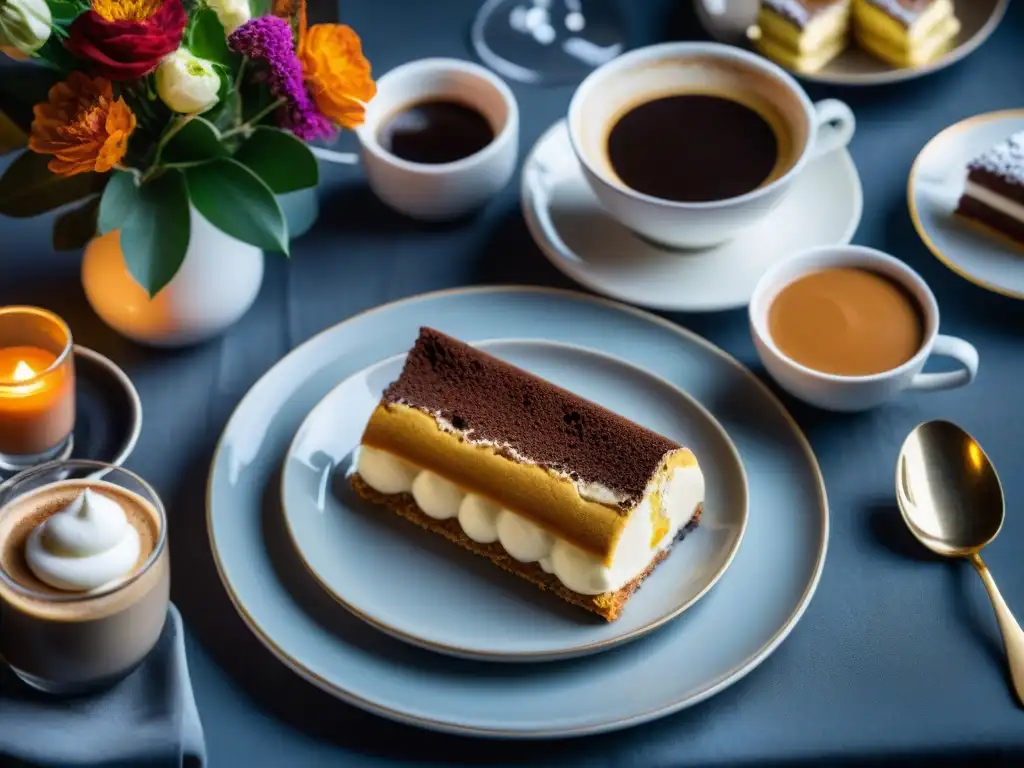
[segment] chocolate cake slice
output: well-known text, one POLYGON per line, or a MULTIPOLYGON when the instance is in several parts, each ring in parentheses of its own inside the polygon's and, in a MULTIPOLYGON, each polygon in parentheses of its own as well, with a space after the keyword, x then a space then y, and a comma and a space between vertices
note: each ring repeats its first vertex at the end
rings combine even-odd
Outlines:
POLYGON ((398 379, 387 388, 364 431, 351 483, 359 495, 449 539, 570 602, 614 621, 627 600, 675 543, 698 524, 704 497, 704 479, 692 451, 596 404, 433 329, 423 327, 398 379))
POLYGON ((986 231, 1010 238, 1014 243, 1024 245, 1024 131, 1020 131, 976 158, 969 164, 965 187, 955 214, 983 227, 986 231))

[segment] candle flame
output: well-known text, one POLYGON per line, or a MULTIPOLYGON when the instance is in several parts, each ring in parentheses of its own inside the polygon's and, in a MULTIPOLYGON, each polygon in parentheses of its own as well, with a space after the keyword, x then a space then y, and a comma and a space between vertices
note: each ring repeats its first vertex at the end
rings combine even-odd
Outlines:
POLYGON ((36 372, 29 364, 22 360, 17 363, 13 372, 13 379, 18 382, 30 380, 36 376, 36 372))

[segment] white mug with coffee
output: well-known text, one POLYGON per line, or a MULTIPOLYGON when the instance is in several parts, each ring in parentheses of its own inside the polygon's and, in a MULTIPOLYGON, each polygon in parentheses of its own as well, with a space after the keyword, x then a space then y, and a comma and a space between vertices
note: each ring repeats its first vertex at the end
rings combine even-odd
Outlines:
POLYGON ((861 246, 847 245, 812 249, 774 266, 760 278, 749 306, 750 327, 756 349, 768 373, 789 393, 813 405, 835 411, 861 411, 881 405, 907 389, 942 390, 971 385, 977 374, 979 360, 977 350, 965 340, 939 334, 939 311, 935 296, 921 277, 901 261, 882 252, 861 246), (959 366, 952 372, 922 373, 926 361, 933 355, 952 358, 959 366))
POLYGON ((509 87, 500 78, 478 64, 457 59, 431 58, 408 62, 386 73, 377 82, 377 93, 367 106, 365 120, 356 132, 361 144, 361 158, 371 189, 387 206, 413 218, 432 222, 457 218, 480 208, 506 186, 514 172, 518 154, 519 115, 517 103, 509 87))
POLYGON ((700 248, 722 243, 763 218, 782 200, 805 167, 815 159, 847 146, 855 131, 854 113, 842 101, 830 99, 813 104, 798 83, 785 71, 768 60, 739 48, 713 43, 685 42, 663 44, 634 50, 597 69, 581 83, 571 101, 568 114, 569 136, 587 181, 606 210, 621 223, 647 238, 674 248, 700 248))

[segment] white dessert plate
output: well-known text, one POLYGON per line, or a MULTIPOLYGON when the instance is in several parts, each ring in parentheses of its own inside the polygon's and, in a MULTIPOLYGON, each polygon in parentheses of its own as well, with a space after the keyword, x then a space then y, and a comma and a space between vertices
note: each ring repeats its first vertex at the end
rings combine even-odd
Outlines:
POLYGON ((666 250, 639 236, 606 214, 588 185, 571 148, 565 120, 556 123, 538 140, 524 162, 521 191, 523 212, 531 236, 551 263, 567 276, 591 290, 625 302, 657 310, 699 312, 741 308, 747 305, 757 282, 767 268, 793 254, 813 247, 850 243, 860 221, 863 204, 861 181, 851 157, 844 148, 808 165, 783 202, 768 217, 725 244, 705 249, 685 251, 666 250))
MULTIPOLYGON (((813 73, 793 72, 797 76, 807 81, 838 85, 878 85, 911 80, 943 69, 963 59, 983 44, 994 32, 1002 20, 1009 6, 1009 0, 957 0, 954 7, 962 26, 953 45, 945 55, 923 66, 912 68, 895 68, 859 49, 853 45, 818 71, 813 73)), ((750 48, 747 31, 756 21, 760 0, 694 0, 698 15, 708 33, 720 41, 750 48)))
POLYGON ((363 431, 386 386, 399 376, 406 355, 391 357, 346 379, 312 410, 300 428, 284 460, 282 498, 286 524, 301 558, 315 577, 341 604, 383 632, 428 649, 467 658, 506 662, 549 661, 599 652, 638 638, 674 619, 703 597, 725 571, 739 547, 747 519, 747 481, 738 453, 721 427, 707 411, 677 387, 618 358, 573 345, 533 340, 499 340, 476 343, 480 348, 642 424, 694 450, 706 478, 706 499, 700 527, 686 535, 628 602, 619 620, 611 623, 551 595, 445 540, 359 498, 346 481, 363 431))
POLYGON ((770 655, 796 625, 814 594, 824 563, 829 528, 825 488, 816 460, 798 426, 767 387, 736 360, 698 336, 654 315, 583 294, 539 288, 485 287, 428 294, 378 307, 322 332, 288 354, 250 390, 231 417, 215 453, 209 479, 207 520, 211 547, 224 587, 245 622, 276 658, 305 679, 346 702, 399 721, 441 731, 494 738, 540 738, 580 736, 638 725, 693 705, 737 682, 770 655), (493 664, 437 654, 391 638, 340 607, 311 576, 290 541, 281 508, 279 474, 291 441, 310 410, 340 382, 385 357, 407 352, 423 324, 459 337, 480 339, 541 338, 599 350, 666 379, 705 406, 730 436, 747 471, 751 508, 743 544, 712 592, 684 615, 643 638, 604 653, 552 663, 493 664))
POLYGON ((1024 127, 1024 109, 1013 109, 974 116, 945 129, 926 145, 913 164, 908 181, 908 205, 915 229, 931 252, 950 269, 969 281, 985 289, 1018 299, 1024 299, 1024 247, 1015 245, 1007 239, 987 235, 954 215, 966 178, 968 162, 1024 127))

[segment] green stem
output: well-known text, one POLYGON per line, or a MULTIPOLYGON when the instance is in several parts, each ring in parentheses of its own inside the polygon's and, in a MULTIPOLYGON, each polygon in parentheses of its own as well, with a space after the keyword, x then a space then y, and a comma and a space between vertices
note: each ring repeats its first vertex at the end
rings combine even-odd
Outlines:
POLYGON ((160 139, 156 147, 153 161, 148 169, 139 180, 140 185, 144 183, 160 170, 160 165, 163 150, 170 140, 188 124, 195 115, 186 115, 177 120, 164 134, 160 139))
POLYGON ((235 81, 233 85, 233 89, 235 96, 235 119, 236 123, 241 123, 243 116, 243 102, 241 90, 241 83, 249 60, 247 56, 243 56, 235 81))
POLYGON ((240 133, 246 134, 265 117, 286 103, 285 98, 280 98, 260 111, 247 121, 229 130, 222 133, 222 138, 227 138, 240 133))

